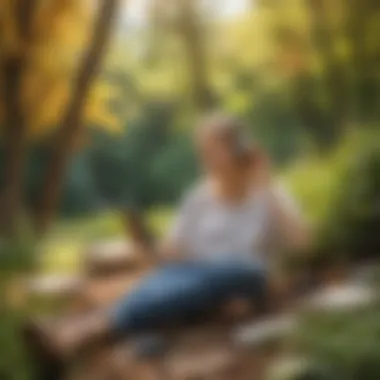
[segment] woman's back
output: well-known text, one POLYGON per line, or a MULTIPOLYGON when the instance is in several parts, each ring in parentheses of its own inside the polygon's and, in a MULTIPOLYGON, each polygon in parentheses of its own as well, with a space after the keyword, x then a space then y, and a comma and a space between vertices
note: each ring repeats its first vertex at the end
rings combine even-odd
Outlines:
MULTIPOLYGON (((250 263, 255 262, 266 262, 271 254, 280 244, 280 237, 276 232, 276 222, 271 214, 271 209, 266 191, 253 190, 243 199, 234 203, 222 201, 215 196, 208 185, 203 183, 190 192, 186 198, 180 210, 172 232, 172 240, 181 250, 181 254, 190 259, 220 262, 226 260, 233 260, 250 263)), ((281 187, 275 187, 274 193, 286 207, 296 211, 296 207, 290 196, 281 187)))

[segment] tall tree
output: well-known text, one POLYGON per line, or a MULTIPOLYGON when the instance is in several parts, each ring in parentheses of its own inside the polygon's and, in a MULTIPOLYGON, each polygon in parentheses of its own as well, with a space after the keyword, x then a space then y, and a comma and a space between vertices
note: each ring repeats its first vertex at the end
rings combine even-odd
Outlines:
POLYGON ((190 0, 177 0, 177 32, 182 40, 184 51, 186 55, 194 102, 197 107, 202 110, 210 108, 213 104, 213 97, 208 76, 206 52, 204 43, 205 37, 202 33, 202 29, 200 17, 200 5, 198 1, 190 0))
POLYGON ((90 91, 94 79, 98 73, 100 68, 112 27, 112 23, 118 7, 119 0, 103 0, 102 4, 99 8, 96 22, 95 22, 93 35, 88 48, 84 55, 78 70, 78 74, 73 89, 72 96, 66 110, 61 124, 56 132, 51 153, 51 158, 44 181, 42 189, 36 217, 36 226, 39 233, 45 232, 55 213, 58 203, 64 177, 65 170, 70 158, 70 154, 74 143, 83 126, 83 113, 86 99, 90 91))
POLYGON ((317 52, 320 56, 324 67, 324 80, 330 107, 330 114, 329 121, 330 127, 334 133, 338 135, 343 128, 347 120, 348 94, 347 79, 345 75, 345 69, 337 55, 335 47, 336 39, 332 30, 330 21, 328 15, 327 2, 324 0, 308 0, 312 32, 312 35, 317 52))
POLYGON ((2 29, 0 33, 2 34, 1 42, 2 52, 0 63, 1 77, 1 96, 3 100, 4 125, 3 132, 5 159, 4 186, 2 192, 1 231, 12 234, 16 226, 17 220, 21 211, 22 199, 23 176, 26 154, 26 133, 27 125, 22 104, 22 83, 28 52, 27 47, 30 41, 32 24, 36 6, 36 0, 21 0, 2 5, 5 11, 5 6, 10 13, 3 13, 3 17, 13 17, 7 23, 12 23, 11 31, 6 31, 4 20, 1 24, 2 29), (10 49, 7 39, 7 32, 11 33, 17 45, 10 49))
MULTIPOLYGON (((29 147, 36 140, 51 134, 52 129, 56 127, 62 118, 70 94, 74 76, 77 69, 77 56, 86 44, 91 22, 91 9, 87 0, 54 0, 50 1, 32 0, 5 0, 0 2, 0 122, 1 134, 0 138, 1 152, 4 158, 0 178, 1 223, 0 227, 2 234, 8 234, 14 230, 19 216, 25 207, 24 200, 24 169, 29 153, 29 147)), ((109 106, 109 99, 116 95, 102 77, 92 88, 83 111, 86 123, 96 124, 106 128, 116 129, 119 122, 109 106)))

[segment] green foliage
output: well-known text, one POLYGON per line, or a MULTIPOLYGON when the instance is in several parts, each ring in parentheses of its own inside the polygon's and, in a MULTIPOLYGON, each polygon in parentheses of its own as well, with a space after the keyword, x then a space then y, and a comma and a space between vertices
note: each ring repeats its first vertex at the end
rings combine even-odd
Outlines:
POLYGON ((15 306, 12 302, 12 291, 18 279, 27 274, 35 266, 36 253, 33 247, 33 240, 26 230, 20 228, 20 233, 16 239, 8 241, 3 240, 0 249, 0 348, 1 355, 0 360, 0 379, 25 380, 31 379, 32 371, 32 367, 28 360, 21 335, 22 325, 25 321, 25 317, 27 308, 27 304, 15 306))
POLYGON ((323 254, 333 253, 337 255, 342 253, 346 256, 353 257, 380 255, 380 243, 377 231, 380 224, 379 194, 380 172, 380 152, 377 146, 378 132, 370 131, 359 132, 355 131, 347 136, 336 150, 329 155, 306 160, 290 168, 284 175, 284 180, 300 200, 319 235, 318 251, 323 254))
MULTIPOLYGON (((65 273, 72 274, 81 269, 83 253, 88 246, 98 241, 117 239, 123 238, 127 232, 118 209, 110 212, 95 213, 84 217, 72 219, 65 219, 58 222, 51 231, 49 235, 39 247, 40 256, 39 267, 41 272, 50 274, 65 273)), ((165 234, 172 220, 173 214, 173 210, 169 208, 154 207, 145 214, 146 221, 155 235, 161 237, 165 234)))
MULTIPOLYGON (((313 362, 318 363, 319 368, 326 368, 336 379, 349 380, 374 380, 379 378, 380 374, 380 311, 379 304, 364 312, 362 311, 346 313, 340 313, 308 316, 304 321, 297 334, 296 340, 302 353, 308 355, 312 358, 313 362)), ((331 378, 331 377, 322 376, 317 379, 326 380, 331 378)), ((297 376, 294 380, 298 380, 297 376)))
POLYGON ((161 150, 156 159, 152 164, 152 174, 156 196, 160 203, 167 204, 171 204, 178 199, 180 195, 184 193, 194 181, 198 173, 198 169, 194 151, 192 144, 191 137, 188 133, 179 133, 171 138, 169 143, 165 148, 161 150))
POLYGON ((337 376, 329 366, 314 359, 307 359, 296 355, 293 357, 286 357, 276 362, 265 377, 265 380, 343 380, 341 377, 337 376))
POLYGON ((339 192, 336 203, 337 213, 331 216, 331 224, 335 224, 335 228, 330 228, 331 238, 335 244, 342 246, 345 251, 352 255, 380 255, 380 238, 378 232, 380 224, 380 206, 379 202, 380 186, 380 151, 377 145, 375 134, 372 141, 367 141, 357 155, 352 156, 344 172, 339 192))
POLYGON ((61 204, 60 211, 66 216, 72 216, 89 213, 97 208, 99 201, 98 199, 99 195, 96 188, 93 174, 91 170, 86 152, 76 155, 74 163, 71 166, 68 171, 67 178, 63 191, 63 196, 61 200, 61 204))
POLYGON ((20 221, 16 235, 8 239, 4 238, 0 240, 0 284, 6 284, 8 280, 14 276, 18 276, 27 273, 34 268, 36 256, 34 246, 35 240, 33 235, 28 227, 27 221, 20 221))
POLYGON ((268 149, 275 163, 280 166, 284 166, 301 153, 305 145, 306 134, 301 124, 298 119, 297 112, 289 101, 286 100, 287 95, 281 92, 272 90, 259 92, 256 100, 246 112, 246 118, 253 131, 254 136, 268 149))
POLYGON ((0 375, 1 379, 18 380, 30 380, 32 377, 32 367, 25 353, 20 333, 23 320, 23 316, 20 312, 2 308, 0 311, 0 350, 1 354, 0 363, 0 375))
POLYGON ((165 183, 165 179, 172 175, 169 168, 170 162, 164 164, 164 171, 159 181, 157 178, 156 161, 162 161, 161 157, 166 154, 172 145, 172 141, 176 140, 176 135, 171 131, 172 123, 172 112, 166 105, 153 104, 148 106, 144 115, 136 119, 123 134, 116 138, 103 135, 98 135, 93 146, 90 151, 88 159, 91 166, 98 193, 102 200, 110 207, 117 207, 129 205, 146 208, 163 201, 162 197, 167 196, 160 188, 161 184, 165 183))

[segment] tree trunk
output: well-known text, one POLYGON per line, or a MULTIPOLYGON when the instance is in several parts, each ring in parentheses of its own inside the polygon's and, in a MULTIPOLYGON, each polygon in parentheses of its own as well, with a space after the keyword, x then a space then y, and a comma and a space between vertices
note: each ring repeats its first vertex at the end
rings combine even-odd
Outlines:
POLYGON ((97 19, 94 26, 94 30, 91 42, 87 51, 84 55, 78 70, 78 73, 71 97, 61 124, 57 131, 53 145, 52 153, 41 192, 41 196, 36 213, 35 227, 38 234, 44 233, 52 220, 55 214, 58 204, 63 183, 65 171, 69 161, 71 151, 77 135, 80 131, 83 125, 83 111, 86 99, 92 83, 100 68, 102 59, 104 55, 111 32, 113 18, 116 14, 118 6, 119 0, 104 0, 98 11, 97 19))
POLYGON ((22 199, 22 187, 23 169, 25 161, 25 127, 20 102, 19 92, 21 72, 21 61, 17 58, 4 60, 2 69, 4 77, 2 97, 4 101, 5 109, 4 144, 5 161, 4 174, 4 186, 2 192, 2 224, 1 229, 2 233, 7 235, 14 232, 21 209, 22 199))
POLYGON ((142 210, 134 209, 123 210, 122 217, 126 232, 129 236, 132 242, 137 246, 144 248, 145 251, 153 254, 155 241, 154 236, 152 232, 148 226, 143 214, 142 210))
POLYGON ((348 94, 347 83, 342 66, 337 57, 334 46, 334 37, 330 30, 327 14, 326 5, 328 0, 309 0, 310 11, 313 34, 315 45, 319 54, 321 55, 325 72, 324 79, 330 105, 330 112, 329 123, 335 138, 339 136, 343 128, 347 118, 348 94))
POLYGON ((2 101, 4 105, 4 151, 5 155, 4 184, 2 191, 1 206, 2 210, 0 231, 4 235, 9 235, 15 232, 18 219, 22 210, 23 174, 27 153, 26 139, 27 137, 27 123, 21 101, 22 97, 22 82, 24 69, 27 64, 28 52, 27 48, 31 41, 31 30, 34 12, 36 4, 35 0, 20 0, 12 4, 13 8, 12 10, 16 21, 17 31, 20 42, 25 49, 16 53, 3 52, 1 59, 0 66, 3 78, 1 92, 2 101))
POLYGON ((187 56, 187 60, 192 88, 194 103, 201 111, 209 109, 213 106, 214 101, 210 87, 208 82, 206 57, 202 39, 201 31, 198 18, 197 17, 197 2, 194 0, 179 0, 179 14, 178 31, 182 39, 184 45, 184 49, 187 56))

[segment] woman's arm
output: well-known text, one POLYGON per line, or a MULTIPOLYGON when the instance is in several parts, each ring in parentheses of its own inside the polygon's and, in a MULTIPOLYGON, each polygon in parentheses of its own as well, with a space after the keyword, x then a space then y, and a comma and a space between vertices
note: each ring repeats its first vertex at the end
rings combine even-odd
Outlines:
POLYGON ((196 192, 190 191, 184 198, 181 203, 169 232, 164 241, 160 244, 158 257, 160 258, 160 261, 168 262, 173 261, 182 261, 188 251, 189 244, 191 244, 196 216, 197 203, 196 192))
POLYGON ((298 251, 303 251, 308 249, 312 243, 312 232, 310 227, 296 203, 292 197, 285 189, 274 184, 269 158, 261 151, 254 167, 254 182, 264 193, 268 203, 269 209, 271 228, 275 230, 277 235, 286 249, 298 251))
POLYGON ((272 186, 267 189, 267 197, 270 211, 271 219, 275 225, 276 232, 287 249, 298 251, 303 251, 308 249, 312 242, 312 233, 309 225, 298 208, 296 204, 289 194, 283 189, 272 186))

